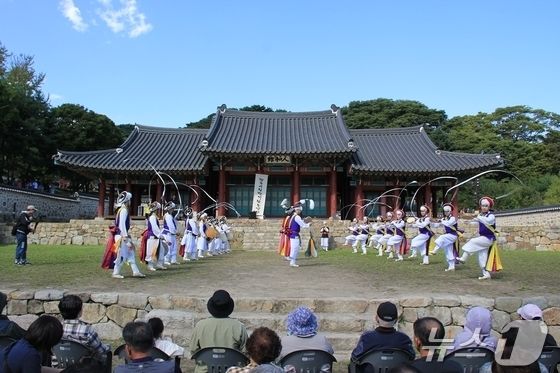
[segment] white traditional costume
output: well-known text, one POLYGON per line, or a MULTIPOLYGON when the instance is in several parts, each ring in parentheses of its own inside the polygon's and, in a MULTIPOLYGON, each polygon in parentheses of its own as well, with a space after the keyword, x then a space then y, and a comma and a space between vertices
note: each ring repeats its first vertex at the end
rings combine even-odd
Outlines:
POLYGON ((366 242, 368 238, 369 234, 369 227, 368 218, 364 217, 361 222, 358 226, 358 234, 354 243, 352 246, 353 248, 353 253, 357 253, 357 248, 361 245, 362 255, 366 255, 367 253, 367 249, 366 242))
MULTIPOLYGON (((371 249, 372 248, 377 245, 379 241, 384 234, 384 228, 383 217, 381 216, 377 216, 376 221, 377 222, 372 222, 370 225, 370 231, 369 229, 370 235, 368 245, 371 249)), ((382 256, 383 255, 382 251, 381 251, 378 256, 382 256)))
POLYGON ((405 254, 406 248, 406 242, 405 231, 406 223, 403 219, 405 213, 399 209, 395 211, 397 219, 392 222, 392 226, 394 234, 387 240, 387 246, 391 254, 395 253, 397 256, 396 261, 403 261, 403 254, 405 254))
POLYGON ((321 239, 321 247, 324 251, 328 251, 329 245, 329 228, 326 221, 324 221, 323 224, 322 228, 320 229, 321 239))
POLYGON ((164 265, 164 258, 166 253, 167 245, 166 237, 159 225, 159 222, 157 216, 157 211, 161 208, 161 204, 157 201, 150 204, 149 207, 150 215, 148 219, 148 235, 146 255, 146 261, 148 264, 148 269, 152 271, 159 269, 163 270, 167 269, 164 265))
POLYGON ((357 237, 359 233, 358 221, 355 217, 348 228, 348 229, 351 233, 351 234, 345 237, 345 241, 344 246, 350 245, 354 246, 354 244, 356 241, 357 237))
POLYGON ((296 263, 297 258, 301 247, 301 241, 300 232, 301 228, 309 228, 310 224, 304 222, 300 215, 302 211, 302 204, 299 202, 293 206, 293 219, 291 219, 289 236, 290 238, 290 254, 289 258, 291 267, 300 267, 296 263))
POLYGON ((175 205, 173 202, 169 202, 165 205, 164 209, 166 212, 164 216, 164 227, 163 232, 168 243, 168 251, 164 259, 164 265, 176 264, 180 264, 177 261, 177 222, 173 214, 174 209, 175 211, 175 205))
POLYGON ((120 194, 117 200, 117 204, 118 209, 116 214, 115 223, 116 228, 115 243, 118 248, 114 265, 112 277, 115 278, 124 278, 121 274, 122 265, 126 262, 129 264, 133 272, 133 277, 145 277, 140 271, 136 263, 135 254, 135 249, 129 234, 130 224, 130 217, 128 209, 132 197, 131 193, 125 191, 120 194))
MULTIPOLYGON (((379 251, 382 255, 384 246, 386 246, 388 241, 394 234, 394 229, 392 225, 393 213, 389 211, 389 212, 386 213, 386 217, 385 221, 384 232, 383 236, 379 239, 377 246, 378 251, 379 251)), ((393 254, 391 250, 386 250, 386 252, 389 252, 389 258, 393 258, 393 254)))
POLYGON ((455 270, 455 262, 458 254, 455 245, 459 235, 462 234, 459 230, 456 218, 452 214, 454 206, 448 203, 443 205, 444 216, 440 223, 435 223, 434 226, 444 225, 445 233, 439 236, 435 241, 435 247, 432 254, 436 254, 440 248, 445 249, 445 254, 448 266, 444 271, 451 271, 455 270))
POLYGON ((421 217, 417 218, 413 226, 418 228, 418 234, 411 241, 411 253, 410 258, 416 257, 417 253, 419 252, 423 259, 423 264, 429 264, 429 252, 428 254, 430 240, 434 234, 430 227, 431 220, 429 214, 429 208, 423 204, 420 208, 421 217))

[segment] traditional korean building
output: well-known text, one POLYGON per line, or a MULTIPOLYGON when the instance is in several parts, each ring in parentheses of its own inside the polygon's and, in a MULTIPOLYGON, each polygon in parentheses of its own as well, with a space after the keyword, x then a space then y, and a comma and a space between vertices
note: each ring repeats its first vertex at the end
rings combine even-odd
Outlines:
MULTIPOLYGON (((137 126, 119 148, 86 152, 59 151, 54 157, 55 163, 99 180, 99 204, 98 215, 103 216, 105 196, 109 196, 109 215, 113 214, 114 199, 119 190, 127 190, 133 193, 132 211, 141 214, 137 207, 150 200, 162 199, 191 204, 197 211, 215 202, 228 202, 245 217, 251 213, 256 174, 267 175, 266 199, 264 209, 264 217, 278 217, 285 213, 280 203, 285 197, 291 202, 304 198, 315 200, 315 210, 305 212, 317 217, 329 217, 339 213, 342 217, 358 215, 383 213, 388 205, 394 208, 406 205, 417 187, 432 179, 443 175, 464 178, 489 168, 503 165, 499 155, 454 153, 438 150, 421 126, 391 129, 348 129, 339 108, 334 105, 326 111, 292 113, 262 112, 247 112, 227 109, 224 104, 218 109, 209 129, 177 129, 137 126), (382 199, 383 204, 361 208, 370 200, 389 190, 406 185, 406 192, 397 190, 382 199)), ((445 190, 453 184, 452 180, 444 179, 425 186, 417 196, 416 206, 425 203, 432 204, 434 212, 442 202, 445 190)), ((221 205, 216 213, 234 216, 234 211, 221 205)))

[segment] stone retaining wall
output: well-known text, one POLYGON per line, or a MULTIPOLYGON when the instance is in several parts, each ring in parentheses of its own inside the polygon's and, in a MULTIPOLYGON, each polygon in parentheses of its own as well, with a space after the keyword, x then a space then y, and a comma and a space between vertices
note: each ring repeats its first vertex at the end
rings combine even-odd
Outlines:
MULTIPOLYGON (((237 298, 233 317, 240 319, 251 330, 260 326, 268 326, 284 336, 285 332, 284 320, 288 313, 300 304, 313 308, 318 317, 321 332, 325 333, 333 345, 338 358, 347 360, 362 331, 374 328, 373 317, 379 303, 389 300, 397 304, 400 316, 399 329, 412 337, 412 324, 418 317, 435 316, 446 326, 447 338, 453 338, 463 327, 467 309, 474 306, 482 306, 492 310, 494 334, 498 332, 510 321, 518 319, 516 311, 522 304, 533 303, 544 309, 544 320, 549 327, 549 332, 560 341, 560 296, 523 298, 513 297, 486 298, 474 296, 435 295, 429 296, 402 297, 395 299, 360 299, 356 298, 308 299, 237 298)), ((120 340, 123 327, 127 322, 137 319, 146 320, 152 317, 160 317, 165 323, 165 334, 171 336, 175 342, 188 348, 192 330, 196 322, 208 316, 206 305, 207 299, 166 294, 154 296, 146 294, 128 293, 99 292, 95 293, 76 293, 84 302, 82 320, 92 324, 104 340, 120 340)), ((41 314, 59 315, 58 302, 64 294, 63 290, 47 289, 38 291, 1 290, 8 294, 7 316, 25 328, 41 314)))

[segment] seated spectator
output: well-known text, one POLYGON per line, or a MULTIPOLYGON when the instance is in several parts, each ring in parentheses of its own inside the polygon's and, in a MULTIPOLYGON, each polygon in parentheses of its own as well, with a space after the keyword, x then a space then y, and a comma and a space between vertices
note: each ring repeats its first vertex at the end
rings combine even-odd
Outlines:
MULTIPOLYGON (((501 365, 496 359, 492 362, 489 362, 480 367, 479 373, 549 373, 547 368, 537 360, 525 365, 501 365)), ((505 340, 503 350, 501 355, 502 359, 507 360, 514 357, 518 360, 525 352, 523 348, 514 349, 514 345, 516 343, 518 336, 518 332, 522 329, 516 328, 509 328, 506 332, 502 333, 501 338, 505 340), (512 354, 514 350, 517 353, 512 354)), ((532 359, 527 353, 527 360, 534 360, 534 356, 532 359)), ((495 358, 500 357, 496 353, 495 358)))
POLYGON ((41 366, 43 354, 50 354, 53 346, 57 344, 61 340, 63 332, 62 326, 59 320, 53 316, 43 315, 36 320, 30 325, 23 338, 19 340, 5 349, 0 354, 0 362, 1 372, 20 373, 60 372, 60 369, 41 366))
MULTIPOLYGON (((543 320, 543 314, 541 309, 537 305, 531 304, 527 304, 517 310, 518 315, 524 320, 543 320)), ((552 347, 557 346, 557 343, 553 336, 547 333, 546 338, 544 343, 544 347, 552 347)))
POLYGON ((413 366, 407 363, 403 363, 396 366, 390 369, 389 369, 387 373, 422 373, 420 370, 413 366))
POLYGON ((7 297, 5 293, 0 292, 0 336, 4 336, 12 338, 16 340, 20 339, 24 337, 26 331, 13 321, 9 320, 7 316, 3 315, 3 311, 7 304, 7 297))
POLYGON ((314 313, 308 307, 298 307, 287 316, 286 325, 288 335, 282 338, 282 350, 280 356, 281 358, 295 351, 312 349, 325 351, 331 354, 334 353, 332 346, 324 335, 317 333, 318 328, 317 319, 314 313))
POLYGON ((445 350, 441 351, 440 347, 445 336, 445 330, 443 325, 438 319, 431 317, 425 317, 416 320, 413 325, 413 341, 416 348, 421 356, 411 364, 421 372, 426 373, 434 372, 457 373, 463 373, 463 368, 459 363, 449 360, 444 362, 445 350))
POLYGON ((355 349, 352 352, 351 356, 353 360, 357 360, 367 352, 374 349, 395 348, 404 350, 414 356, 414 352, 410 338, 405 334, 394 329, 398 319, 397 307, 392 302, 384 302, 379 305, 377 310, 376 319, 378 326, 375 330, 366 332, 362 334, 355 349))
POLYGON ((172 342, 170 338, 163 338, 162 335, 164 328, 163 322, 160 318, 154 317, 156 318, 149 318, 148 322, 152 328, 155 340, 155 347, 166 353, 169 357, 179 357, 183 356, 185 349, 172 342))
POLYGON ((282 349, 282 345, 279 337, 275 332, 268 328, 264 327, 255 329, 247 341, 246 347, 250 360, 249 364, 244 367, 230 367, 225 373, 253 373, 257 372, 266 373, 284 373, 284 370, 280 367, 274 364, 274 362, 279 356, 282 349))
POLYGON ((92 357, 82 357, 80 361, 76 363, 69 366, 61 371, 60 373, 98 373, 106 371, 106 366, 102 363, 96 359, 92 357))
POLYGON ((233 311, 234 307, 234 302, 229 293, 224 290, 216 290, 207 303, 207 308, 212 317, 201 320, 197 322, 193 330, 190 347, 191 354, 203 348, 212 347, 224 347, 236 349, 240 351, 244 351, 247 338, 247 332, 245 327, 238 319, 228 318, 233 311))
POLYGON ((62 317, 63 317, 63 338, 83 344, 94 353, 95 357, 100 361, 106 361, 107 357, 107 353, 111 351, 110 346, 102 343, 97 333, 91 325, 79 320, 82 313, 83 304, 81 298, 76 295, 65 295, 59 302, 58 307, 62 317))
POLYGON ((150 351, 154 344, 154 339, 152 330, 149 324, 145 322, 128 322, 123 330, 123 338, 125 342, 125 351, 130 361, 124 365, 120 365, 115 368, 115 373, 153 372, 162 373, 175 373, 176 369, 175 360, 170 360, 164 361, 154 360, 150 355, 150 351))
POLYGON ((493 351, 495 350, 497 343, 497 339, 490 335, 492 322, 492 317, 491 313, 488 309, 481 307, 473 307, 467 312, 464 330, 457 335, 454 340, 453 350, 470 347, 480 347, 489 349, 493 351))

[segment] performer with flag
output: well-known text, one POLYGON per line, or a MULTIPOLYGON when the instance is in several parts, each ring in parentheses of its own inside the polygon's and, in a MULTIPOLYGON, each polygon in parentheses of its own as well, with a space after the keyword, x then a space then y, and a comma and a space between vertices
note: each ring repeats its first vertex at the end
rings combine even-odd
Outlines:
POLYGON ((480 211, 478 216, 473 219, 473 223, 478 223, 479 227, 479 236, 471 239, 462 247, 463 255, 458 260, 464 263, 471 254, 478 252, 478 257, 479 265, 482 271, 482 276, 478 277, 479 280, 491 279, 490 271, 498 271, 502 269, 501 261, 499 255, 496 240, 497 231, 496 230, 495 216, 492 209, 495 203, 492 198, 486 196, 479 199, 480 211))
MULTIPOLYGON (((458 255, 458 250, 457 245, 458 237, 463 234, 458 228, 458 224, 456 219, 453 215, 454 206, 447 202, 443 207, 444 216, 440 223, 434 223, 435 228, 443 224, 445 231, 445 233, 439 236, 435 241, 435 247, 432 253, 435 255, 440 248, 444 248, 448 267, 445 271, 455 271, 455 262, 458 255)), ((426 261, 421 264, 430 264, 426 261)))
POLYGON ((428 206, 422 205, 420 208, 420 217, 416 218, 416 220, 413 225, 414 227, 418 228, 418 234, 411 241, 411 254, 409 258, 413 258, 416 257, 419 251, 423 259, 423 264, 429 264, 429 254, 428 252, 431 239, 434 234, 430 227, 430 223, 431 223, 429 214, 430 210, 428 206))
MULTIPOLYGON (((131 193, 124 191, 118 196, 116 205, 118 209, 117 209, 114 226, 115 226, 115 236, 108 239, 114 240, 114 244, 110 247, 107 248, 114 253, 114 264, 112 277, 120 279, 125 278, 121 273, 122 266, 125 262, 129 263, 133 273, 133 277, 146 277, 140 271, 136 263, 135 256, 135 250, 134 245, 129 234, 130 226, 130 221, 129 208, 132 197, 131 193)), ((105 268, 110 268, 108 267, 106 261, 103 266, 105 268)), ((110 257, 113 255, 108 255, 106 253, 105 257, 110 257)))
POLYGON ((285 201, 280 205, 285 208, 286 215, 283 220, 280 232, 280 240, 278 249, 278 253, 282 256, 287 260, 290 260, 289 255, 290 257, 290 230, 291 222, 293 219, 293 208, 285 205, 285 201))
POLYGON ((406 254, 407 248, 407 242, 406 238, 405 233, 406 222, 403 220, 404 216, 403 210, 398 209, 395 211, 396 219, 392 222, 392 226, 394 230, 394 234, 387 241, 388 250, 390 250, 390 258, 394 252, 397 256, 396 261, 403 261, 403 255, 406 254))
POLYGON ((165 204, 164 209, 165 212, 164 217, 164 226, 163 233, 168 244, 168 249, 167 253, 164 258, 164 265, 175 265, 179 264, 177 261, 177 222, 173 214, 176 206, 175 203, 170 201, 165 204))

